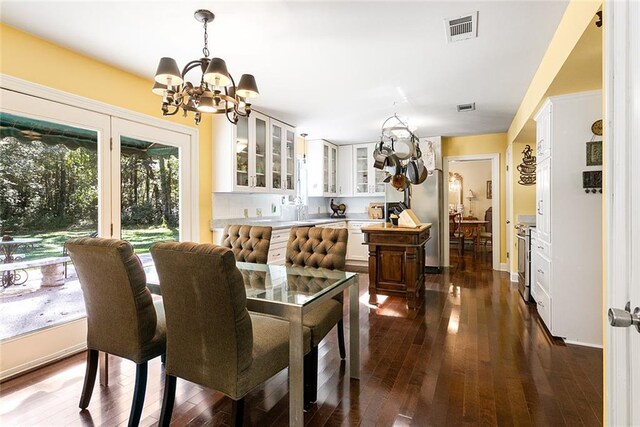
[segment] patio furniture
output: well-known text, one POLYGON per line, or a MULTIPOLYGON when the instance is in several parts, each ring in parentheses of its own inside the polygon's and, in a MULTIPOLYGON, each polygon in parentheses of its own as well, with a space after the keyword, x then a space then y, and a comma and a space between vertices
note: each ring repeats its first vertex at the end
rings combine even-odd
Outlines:
POLYGON ((2 287, 5 288, 14 285, 20 285, 26 282, 28 278, 28 274, 26 271, 26 267, 22 264, 16 264, 16 261, 19 261, 21 257, 15 254, 19 247, 28 247, 43 240, 40 238, 14 238, 10 240, 0 240, 0 249, 3 257, 2 274, 2 287))

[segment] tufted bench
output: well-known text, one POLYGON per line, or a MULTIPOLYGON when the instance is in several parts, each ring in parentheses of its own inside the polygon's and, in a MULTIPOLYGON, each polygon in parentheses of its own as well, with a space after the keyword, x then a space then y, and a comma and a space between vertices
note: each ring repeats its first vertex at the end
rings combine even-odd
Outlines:
POLYGON ((227 225, 224 230, 221 245, 232 250, 237 261, 263 264, 267 263, 268 256, 272 231, 272 227, 264 226, 236 225, 227 225))

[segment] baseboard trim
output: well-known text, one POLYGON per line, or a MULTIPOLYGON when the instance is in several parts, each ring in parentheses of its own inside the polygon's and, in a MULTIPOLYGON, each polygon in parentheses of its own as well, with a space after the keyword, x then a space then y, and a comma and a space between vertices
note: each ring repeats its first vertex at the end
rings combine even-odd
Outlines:
POLYGON ((564 339, 565 344, 569 344, 573 345, 584 346, 594 348, 603 349, 603 345, 599 344, 588 343, 586 342, 576 341, 564 339))
POLYGON ((510 281, 513 282, 518 282, 518 273, 516 272, 510 272, 510 281))
POLYGON ((499 268, 500 271, 508 272, 509 271, 507 263, 500 263, 499 268))

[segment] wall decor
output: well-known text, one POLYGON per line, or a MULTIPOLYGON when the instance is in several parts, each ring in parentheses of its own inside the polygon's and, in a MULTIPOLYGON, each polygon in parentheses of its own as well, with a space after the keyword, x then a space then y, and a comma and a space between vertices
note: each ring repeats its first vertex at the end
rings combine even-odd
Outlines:
POLYGON ((487 180, 486 185, 486 199, 492 199, 492 182, 491 180, 487 180))
POLYGON ((601 119, 599 120, 598 120, 592 124, 591 129, 592 133, 598 136, 602 136, 603 132, 603 123, 601 119))
POLYGON ((583 187, 586 193, 602 193, 602 171, 583 171, 583 187))
POLYGON ((602 141, 590 141, 586 143, 586 166, 601 166, 603 161, 602 150, 602 141))
POLYGON ((532 155, 533 151, 528 143, 522 152, 523 156, 522 163, 517 166, 517 169, 520 173, 520 179, 518 180, 518 184, 528 186, 535 185, 536 181, 536 157, 532 155))

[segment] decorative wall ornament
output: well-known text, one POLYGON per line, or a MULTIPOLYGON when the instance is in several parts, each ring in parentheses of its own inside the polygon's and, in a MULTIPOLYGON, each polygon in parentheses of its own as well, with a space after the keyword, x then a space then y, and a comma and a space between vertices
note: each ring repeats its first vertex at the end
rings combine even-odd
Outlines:
POLYGON ((586 193, 602 193, 602 171, 583 171, 583 187, 586 193))
POLYGON ((487 180, 486 185, 486 199, 492 199, 492 180, 487 180))
POLYGON ((602 147, 602 141, 591 141, 586 143, 586 166, 600 166, 603 164, 602 147))
POLYGON ((517 166, 517 169, 520 173, 520 178, 517 184, 528 186, 535 185, 536 181, 536 157, 532 155, 533 150, 531 149, 530 145, 526 145, 524 150, 522 151, 523 155, 523 159, 521 164, 517 166))

